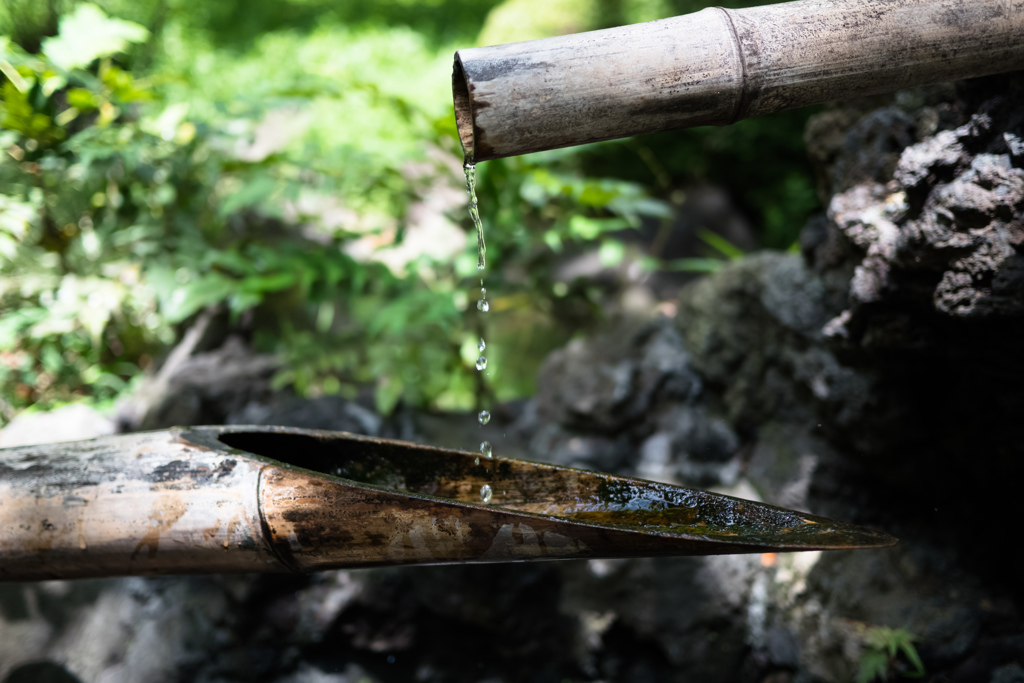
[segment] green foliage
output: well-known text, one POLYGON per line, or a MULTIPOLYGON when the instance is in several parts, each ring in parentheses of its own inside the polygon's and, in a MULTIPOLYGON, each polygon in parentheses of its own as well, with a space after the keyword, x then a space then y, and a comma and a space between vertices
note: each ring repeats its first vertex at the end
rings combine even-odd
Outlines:
MULTIPOLYGON (((106 61, 88 72, 67 61, 60 66, 44 56, 28 55, 5 38, 0 38, 0 68, 6 77, 0 88, 0 145, 5 151, 0 175, 0 315, 0 392, 13 407, 58 402, 83 393, 100 398, 120 392, 157 348, 172 337, 157 316, 149 289, 139 281, 138 265, 124 261, 125 251, 106 238, 119 224, 118 212, 130 184, 139 184, 138 159, 118 154, 117 147, 128 147, 140 133, 133 124, 116 130, 111 125, 126 107, 148 96, 129 75, 106 61)), ((109 50, 100 49, 91 37, 84 37, 89 62, 110 56, 131 41, 144 38, 144 33, 120 21, 107 25, 94 7, 83 5, 83 12, 68 18, 67 26, 83 28, 74 22, 87 15, 90 31, 107 36, 109 50)), ((76 51, 73 39, 65 36, 45 44, 60 47, 66 56, 76 51)))
POLYGON ((892 673, 904 678, 922 678, 925 674, 924 666, 913 644, 917 639, 905 629, 895 629, 887 627, 864 627, 861 632, 866 644, 860 660, 860 665, 857 683, 867 683, 878 680, 889 680, 892 673))
POLYGON ((807 219, 820 208, 802 137, 806 121, 817 109, 805 108, 742 121, 727 127, 704 127, 591 145, 580 150, 583 173, 589 175, 622 179, 651 188, 656 196, 667 196, 675 188, 686 185, 710 183, 727 189, 732 199, 758 229, 758 238, 763 247, 784 250, 795 242, 807 219))
MULTIPOLYGON (((232 0, 191 4, 178 0, 11 0, 0 8, 0 383, 0 413, 33 405, 44 407, 81 396, 107 400, 121 392, 172 343, 193 315, 207 306, 221 307, 253 328, 259 345, 287 361, 276 382, 307 394, 346 394, 373 384, 379 408, 387 412, 400 401, 441 408, 469 408, 473 403, 529 394, 535 369, 547 351, 599 314, 600 293, 587 282, 555 282, 552 274, 561 257, 595 247, 602 264, 613 267, 627 257, 622 231, 671 216, 664 196, 680 183, 705 180, 729 185, 765 229, 765 243, 786 246, 815 200, 796 159, 802 118, 726 136, 713 131, 564 150, 481 164, 478 190, 486 224, 492 314, 478 317, 469 300, 478 283, 473 236, 460 206, 449 216, 465 233, 449 252, 410 253, 403 243, 414 210, 461 183, 456 165, 460 157, 450 102, 451 52, 472 42, 496 0, 384 0, 370 4, 329 0, 232 0), (488 338, 489 384, 481 384, 471 350, 481 335, 488 338), (768 153, 777 165, 750 163, 768 153), (755 136, 765 149, 749 149, 755 136)), ((688 1, 601 0, 598 22, 636 21, 693 9, 688 1)), ((737 253, 708 237, 716 266, 737 253)))
MULTIPOLYGON (((0 172, 9 181, 0 197, 1 348, 6 349, 0 385, 15 407, 52 404, 80 394, 102 397, 119 390, 174 336, 174 327, 208 305, 222 305, 236 315, 255 310, 261 344, 291 361, 277 381, 307 393, 349 391, 358 383, 377 382, 380 408, 389 410, 399 398, 426 405, 459 383, 460 362, 450 349, 458 340, 461 315, 454 304, 456 278, 451 265, 439 264, 429 288, 417 276, 418 263, 397 274, 373 260, 361 262, 345 254, 346 244, 370 236, 387 245, 399 237, 393 228, 417 193, 403 174, 408 161, 423 157, 428 144, 454 147, 454 128, 443 122, 447 83, 422 104, 409 94, 424 89, 424 75, 443 59, 408 29, 353 31, 340 26, 308 36, 281 34, 265 36, 258 57, 218 52, 177 34, 184 51, 214 56, 204 70, 188 60, 163 59, 161 89, 136 79, 109 58, 130 42, 146 38, 142 27, 106 17, 93 5, 81 5, 60 22, 62 33, 42 43, 62 56, 59 66, 48 54, 30 55, 4 40, 4 157, 0 172), (329 201, 355 218, 340 224, 314 209, 329 201), (281 227, 274 219, 302 222, 302 233, 281 227), (102 52, 89 36, 104 36, 109 49, 102 52), (294 126, 275 139, 275 123, 294 126), (368 55, 378 73, 364 73, 368 55), (269 134, 270 142, 260 148, 259 136, 269 134)), ((464 381, 454 403, 472 402, 472 387, 464 381)))
POLYGON ((6 0, 0 3, 0 33, 30 53, 38 52, 42 40, 46 37, 56 34, 60 11, 64 10, 64 3, 60 0, 6 0))

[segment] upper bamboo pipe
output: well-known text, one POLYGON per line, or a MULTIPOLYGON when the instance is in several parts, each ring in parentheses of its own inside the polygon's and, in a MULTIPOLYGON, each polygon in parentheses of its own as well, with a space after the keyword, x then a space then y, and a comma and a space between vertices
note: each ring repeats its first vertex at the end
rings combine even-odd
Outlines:
POLYGON ((711 7, 692 14, 657 21, 573 35, 457 51, 454 59, 453 88, 457 126, 467 161, 474 162, 652 132, 702 125, 724 125, 761 114, 938 82, 1024 69, 1024 0, 802 0, 739 10, 711 7))

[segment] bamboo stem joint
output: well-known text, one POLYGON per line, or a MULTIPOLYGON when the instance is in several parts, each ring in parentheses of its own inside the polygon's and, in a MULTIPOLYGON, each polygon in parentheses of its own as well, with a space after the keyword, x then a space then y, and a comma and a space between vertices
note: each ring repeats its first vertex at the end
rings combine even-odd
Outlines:
POLYGON ((801 0, 738 10, 715 7, 664 20, 554 38, 462 50, 454 53, 453 92, 458 130, 467 161, 474 162, 682 127, 730 124, 738 120, 782 110, 944 81, 1024 69, 1024 0, 801 0))

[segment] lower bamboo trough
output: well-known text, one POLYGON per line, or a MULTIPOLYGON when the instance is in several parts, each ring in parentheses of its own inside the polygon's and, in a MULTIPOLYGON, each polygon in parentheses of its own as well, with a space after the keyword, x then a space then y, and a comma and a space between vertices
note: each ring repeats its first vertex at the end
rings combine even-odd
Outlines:
POLYGON ((301 572, 370 566, 853 549, 890 546, 897 540, 877 531, 781 508, 693 489, 499 457, 488 459, 469 453, 342 433, 271 427, 232 426, 187 428, 105 437, 96 440, 0 449, 0 580, 35 580, 127 575, 239 572, 301 572), (481 501, 480 490, 486 483, 494 493, 488 504, 481 501))

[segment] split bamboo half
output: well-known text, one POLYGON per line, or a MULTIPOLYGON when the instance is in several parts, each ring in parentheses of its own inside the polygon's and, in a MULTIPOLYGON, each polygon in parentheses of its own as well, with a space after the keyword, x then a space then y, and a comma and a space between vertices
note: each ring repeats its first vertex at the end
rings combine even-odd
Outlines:
POLYGON ((127 575, 242 572, 300 572, 368 566, 714 554, 880 547, 897 542, 884 533, 808 514, 703 491, 573 469, 347 434, 284 427, 201 427, 106 437, 89 441, 0 449, 0 580, 35 580, 127 575), (486 502, 480 497, 485 484, 493 492, 486 502))

